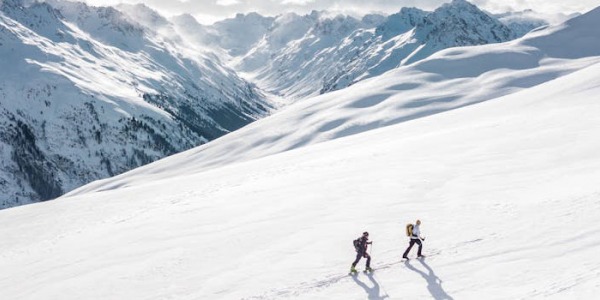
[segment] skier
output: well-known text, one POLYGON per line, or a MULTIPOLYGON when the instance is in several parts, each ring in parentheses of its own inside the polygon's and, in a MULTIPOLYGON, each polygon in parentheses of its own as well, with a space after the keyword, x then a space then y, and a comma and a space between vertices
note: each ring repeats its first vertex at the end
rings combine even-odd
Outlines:
POLYGON ((351 267, 351 273, 356 273, 357 271, 355 267, 362 257, 367 258, 365 272, 369 271, 369 273, 373 271, 370 265, 371 257, 367 252, 367 248, 369 244, 373 243, 368 241, 369 233, 364 231, 363 235, 356 240, 354 242, 355 249, 357 253, 356 258, 351 267))
POLYGON ((419 258, 424 257, 421 252, 422 252, 422 242, 420 241, 424 241, 424 239, 420 234, 420 226, 421 222, 420 220, 416 220, 416 225, 410 224, 407 225, 407 234, 410 238, 409 246, 406 250, 403 255, 403 258, 407 260, 409 259, 407 256, 409 252, 414 245, 415 243, 419 246, 417 254, 419 258))

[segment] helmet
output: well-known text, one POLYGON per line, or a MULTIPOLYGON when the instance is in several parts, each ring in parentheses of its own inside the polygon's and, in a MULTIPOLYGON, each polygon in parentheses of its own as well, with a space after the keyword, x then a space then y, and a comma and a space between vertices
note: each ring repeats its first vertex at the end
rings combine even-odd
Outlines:
POLYGON ((364 233, 363 231, 363 236, 368 236, 369 234, 369 233, 365 231, 364 233))

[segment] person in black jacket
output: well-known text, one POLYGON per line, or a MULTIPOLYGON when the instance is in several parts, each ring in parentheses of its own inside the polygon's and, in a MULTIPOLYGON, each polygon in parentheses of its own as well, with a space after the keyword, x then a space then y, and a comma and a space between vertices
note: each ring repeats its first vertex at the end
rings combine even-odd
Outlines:
POLYGON ((365 271, 372 271, 371 267, 370 266, 371 257, 370 256, 367 252, 367 248, 369 244, 373 243, 368 241, 369 232, 365 232, 364 231, 363 235, 356 240, 354 241, 355 249, 357 253, 355 261, 352 264, 351 269, 351 273, 356 273, 357 271, 355 268, 362 257, 366 258, 366 267, 365 271))

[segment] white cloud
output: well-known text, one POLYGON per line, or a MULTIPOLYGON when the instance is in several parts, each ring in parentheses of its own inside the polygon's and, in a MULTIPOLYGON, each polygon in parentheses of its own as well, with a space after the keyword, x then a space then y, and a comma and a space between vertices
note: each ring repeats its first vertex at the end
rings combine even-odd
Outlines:
POLYGON ((217 5, 228 6, 239 4, 241 3, 240 1, 236 0, 217 0, 216 3, 217 5))
POLYGON ((315 0, 284 0, 280 3, 283 5, 291 4, 300 5, 307 5, 307 4, 315 2, 315 0))
POLYGON ((584 13, 596 7, 600 6, 600 0, 590 0, 568 1, 538 0, 506 0, 502 1, 486 0, 473 0, 472 2, 477 5, 485 8, 491 11, 498 12, 503 12, 513 10, 520 10, 531 9, 538 12, 545 13, 572 13, 577 12, 584 13))

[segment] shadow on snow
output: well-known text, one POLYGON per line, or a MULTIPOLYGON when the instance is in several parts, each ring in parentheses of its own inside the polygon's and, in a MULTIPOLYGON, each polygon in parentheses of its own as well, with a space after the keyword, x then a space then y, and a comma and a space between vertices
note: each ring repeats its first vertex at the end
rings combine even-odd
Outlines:
POLYGON ((431 267, 425 263, 424 259, 416 259, 427 269, 427 273, 420 270, 411 265, 409 261, 405 261, 404 263, 407 268, 417 273, 423 277, 427 282, 427 288, 433 298, 437 300, 453 300, 453 298, 449 295, 444 290, 442 286, 442 280, 436 275, 431 267))
POLYGON ((368 272, 367 276, 373 285, 374 286, 370 287, 365 283, 358 279, 357 275, 352 276, 353 279, 356 284, 363 288, 368 295, 367 299, 372 300, 382 300, 389 297, 386 292, 382 297, 381 292, 381 287, 380 285, 374 277, 374 275, 368 272))

